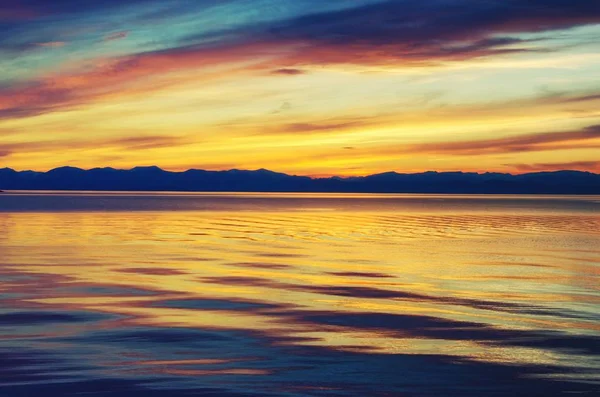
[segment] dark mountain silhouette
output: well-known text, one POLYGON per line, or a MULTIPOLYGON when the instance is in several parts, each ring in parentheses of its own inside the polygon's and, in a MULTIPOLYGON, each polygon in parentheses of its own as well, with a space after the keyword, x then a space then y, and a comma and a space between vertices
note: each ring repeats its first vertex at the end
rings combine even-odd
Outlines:
POLYGON ((146 191, 236 191, 259 192, 366 192, 389 193, 481 193, 514 194, 600 194, 600 175, 587 172, 573 171, 540 172, 517 175, 501 173, 430 172, 411 174, 389 172, 362 177, 347 177, 315 178, 289 175, 262 169, 252 171, 246 170, 210 171, 193 169, 183 172, 169 172, 155 166, 122 170, 111 168, 96 168, 87 170, 71 167, 61 167, 46 172, 24 171, 18 172, 9 168, 0 169, 0 188, 7 190, 51 190, 146 191))

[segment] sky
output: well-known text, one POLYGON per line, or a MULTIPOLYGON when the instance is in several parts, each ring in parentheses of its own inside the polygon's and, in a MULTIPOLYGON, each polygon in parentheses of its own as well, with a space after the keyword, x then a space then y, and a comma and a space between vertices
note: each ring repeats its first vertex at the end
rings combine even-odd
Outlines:
POLYGON ((291 174, 317 176, 362 175, 384 172, 462 171, 519 173, 565 169, 600 172, 600 1, 592 0, 147 0, 0 0, 0 167, 44 171, 60 166, 128 168, 153 165, 175 171, 197 168, 213 170, 266 168, 291 174))

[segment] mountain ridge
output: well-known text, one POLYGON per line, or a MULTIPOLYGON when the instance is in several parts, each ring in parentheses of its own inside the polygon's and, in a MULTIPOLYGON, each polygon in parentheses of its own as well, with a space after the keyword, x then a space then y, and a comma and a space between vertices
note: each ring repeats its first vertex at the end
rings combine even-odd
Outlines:
POLYGON ((0 168, 0 190, 74 190, 123 191, 205 191, 288 192, 392 193, 522 194, 600 194, 600 174, 573 170, 545 171, 517 174, 490 172, 481 173, 456 171, 452 172, 429 171, 420 173, 400 173, 392 171, 363 176, 342 177, 338 176, 316 178, 281 173, 262 168, 255 170, 244 170, 236 169, 216 171, 194 169, 178 172, 164 170, 157 166, 139 166, 129 169, 117 169, 109 167, 87 169, 65 166, 42 172, 28 170, 20 172, 10 168, 0 168))

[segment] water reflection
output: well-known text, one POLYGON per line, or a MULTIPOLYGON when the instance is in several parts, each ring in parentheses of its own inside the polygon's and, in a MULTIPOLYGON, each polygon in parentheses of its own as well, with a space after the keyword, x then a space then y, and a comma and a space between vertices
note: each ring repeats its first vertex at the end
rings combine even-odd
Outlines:
POLYGON ((600 203, 597 198, 435 197, 394 196, 216 195, 53 194, 49 196, 21 193, 0 198, 0 338, 0 392, 12 396, 40 394, 67 396, 92 392, 98 395, 318 396, 463 395, 560 395, 564 393, 594 394, 598 389, 600 362, 600 282, 600 203))

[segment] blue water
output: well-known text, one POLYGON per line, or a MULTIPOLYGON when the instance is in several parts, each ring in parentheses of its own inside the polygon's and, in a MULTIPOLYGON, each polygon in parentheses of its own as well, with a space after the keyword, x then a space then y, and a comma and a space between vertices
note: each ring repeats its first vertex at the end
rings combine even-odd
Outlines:
POLYGON ((524 396, 597 395, 600 391, 600 197, 389 195, 107 193, 59 192, 9 192, 0 195, 0 396, 191 396, 524 396))

